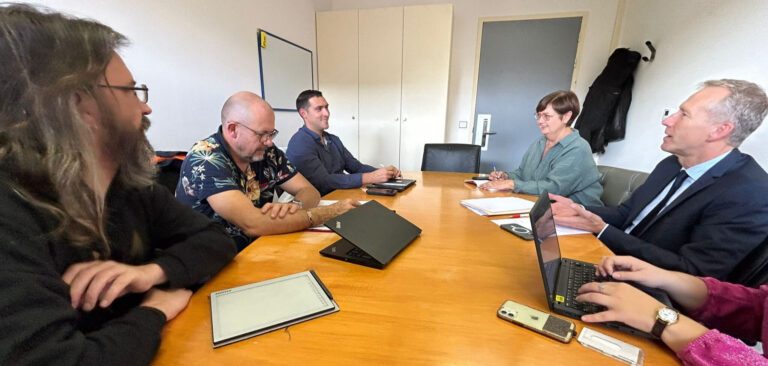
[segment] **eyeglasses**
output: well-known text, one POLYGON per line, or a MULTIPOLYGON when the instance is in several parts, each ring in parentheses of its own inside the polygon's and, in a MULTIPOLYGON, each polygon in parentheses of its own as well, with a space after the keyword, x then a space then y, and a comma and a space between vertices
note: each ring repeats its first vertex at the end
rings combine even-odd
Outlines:
POLYGON ((266 140, 272 140, 278 135, 279 131, 275 128, 273 131, 262 133, 260 133, 239 122, 233 122, 245 128, 250 131, 256 136, 257 136, 259 140, 263 142, 266 140))
POLYGON ((139 100, 143 103, 148 103, 148 88, 145 84, 141 84, 137 86, 133 87, 127 86, 119 86, 99 84, 98 86, 101 87, 122 90, 129 91, 133 91, 139 100))
POLYGON ((545 122, 550 122, 551 118, 555 116, 541 112, 539 112, 534 114, 534 118, 538 121, 540 119, 544 119, 545 122))

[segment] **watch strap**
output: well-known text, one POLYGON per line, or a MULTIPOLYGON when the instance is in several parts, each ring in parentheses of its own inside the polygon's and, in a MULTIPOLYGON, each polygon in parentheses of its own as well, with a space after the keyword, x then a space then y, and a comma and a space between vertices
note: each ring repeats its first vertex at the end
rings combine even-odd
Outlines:
POLYGON ((657 317, 655 322, 652 328, 651 333, 654 337, 660 338, 664 330, 668 324, 667 322, 657 317))

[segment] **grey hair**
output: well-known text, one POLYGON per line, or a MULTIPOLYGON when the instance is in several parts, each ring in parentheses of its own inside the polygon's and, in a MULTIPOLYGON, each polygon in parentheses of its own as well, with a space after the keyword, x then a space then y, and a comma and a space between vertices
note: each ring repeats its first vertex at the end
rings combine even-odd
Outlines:
MULTIPOLYGON (((78 94, 95 97, 95 90, 117 48, 127 43, 125 37, 109 27, 94 21, 73 18, 46 9, 18 4, 0 5, 0 79, 2 83, 0 90, 0 181, 8 185, 23 199, 53 218, 57 224, 50 233, 56 238, 65 240, 69 245, 87 247, 102 257, 109 257, 110 250, 104 225, 104 199, 97 178, 98 168, 94 132, 80 116, 75 100, 78 94)), ((124 168, 131 165, 123 164, 115 179, 130 187, 147 184, 148 178, 130 175, 146 175, 146 170, 140 174, 124 168)), ((147 156, 144 148, 142 160, 147 156)))
POLYGON ((737 147, 753 132, 759 127, 768 113, 768 98, 762 88, 756 84, 743 80, 721 79, 705 81, 701 84, 701 88, 710 87, 722 87, 729 90, 730 94, 717 103, 709 107, 710 119, 718 122, 729 121, 735 126, 728 138, 728 145, 737 147))

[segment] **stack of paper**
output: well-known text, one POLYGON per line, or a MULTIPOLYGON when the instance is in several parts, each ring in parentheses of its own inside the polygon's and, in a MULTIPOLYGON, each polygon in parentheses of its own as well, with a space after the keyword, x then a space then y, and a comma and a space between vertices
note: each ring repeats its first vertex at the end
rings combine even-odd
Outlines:
POLYGON ((474 212, 484 216, 528 213, 533 206, 534 202, 515 197, 497 197, 493 198, 486 198, 462 200, 461 204, 474 212))

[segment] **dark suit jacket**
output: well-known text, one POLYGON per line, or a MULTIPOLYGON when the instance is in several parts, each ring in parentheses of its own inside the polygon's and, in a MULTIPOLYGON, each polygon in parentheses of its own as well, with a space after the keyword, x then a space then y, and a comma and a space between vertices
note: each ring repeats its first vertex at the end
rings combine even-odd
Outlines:
POLYGON ((637 237, 624 233, 641 210, 660 193, 679 171, 681 167, 676 156, 671 156, 661 161, 651 173, 645 183, 637 189, 629 199, 618 207, 587 207, 591 211, 598 215, 609 225, 599 239, 618 255, 631 255, 663 268, 680 271, 696 275, 714 277, 723 280, 746 255, 768 236, 768 175, 752 157, 735 149, 673 200, 637 237))

